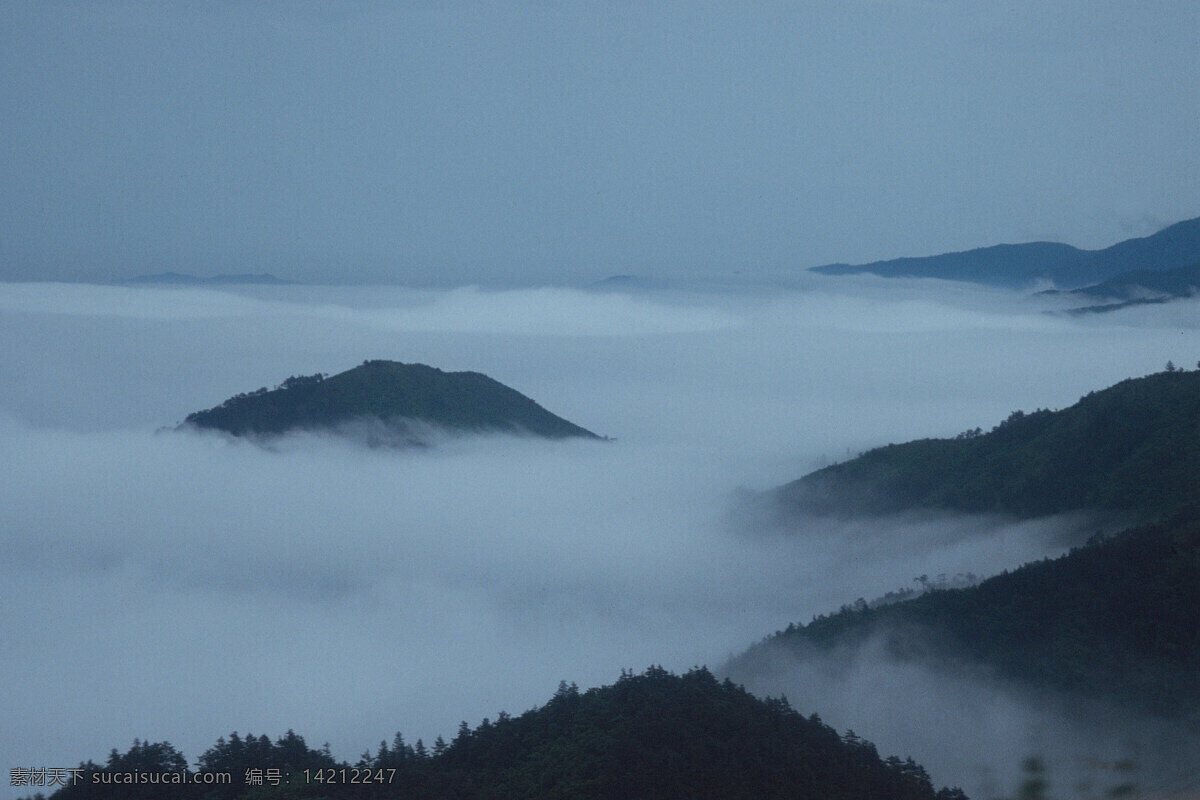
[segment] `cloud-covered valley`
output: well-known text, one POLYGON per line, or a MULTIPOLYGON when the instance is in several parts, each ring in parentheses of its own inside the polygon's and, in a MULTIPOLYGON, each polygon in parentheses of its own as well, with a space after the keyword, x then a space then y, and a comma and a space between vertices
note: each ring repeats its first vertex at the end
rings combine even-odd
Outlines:
MULTIPOLYGON (((0 569, 8 596, 0 615, 0 651, 8 676, 0 696, 0 750, 11 764, 70 766, 140 739, 169 740, 192 759, 230 730, 277 736, 289 727, 349 759, 400 729, 411 742, 545 701, 561 679, 589 686, 613 681, 623 667, 715 665, 781 626, 904 586, 920 574, 990 573, 1066 549, 1062 526, 999 520, 911 519, 882 526, 811 521, 782 534, 735 522, 739 490, 764 490, 871 446, 993 425, 1013 410, 1066 406, 1091 389, 1200 357, 1200 327, 1193 312, 1169 320, 1114 314, 1101 322, 1053 316, 1053 300, 915 281, 884 295, 877 280, 812 281, 799 287, 609 293, 554 290, 417 292, 396 288, 258 287, 232 291, 0 283, 0 386, 0 569), (483 372, 531 397, 550 411, 616 441, 563 443, 499 436, 449 438, 429 449, 371 449, 324 434, 293 434, 268 448, 215 434, 158 430, 229 396, 301 374, 340 372, 371 357, 483 372)), ((873 739, 872 715, 842 723, 873 739)), ((906 755, 926 760, 919 737, 906 755)), ((939 785, 965 778, 933 772, 939 785)))

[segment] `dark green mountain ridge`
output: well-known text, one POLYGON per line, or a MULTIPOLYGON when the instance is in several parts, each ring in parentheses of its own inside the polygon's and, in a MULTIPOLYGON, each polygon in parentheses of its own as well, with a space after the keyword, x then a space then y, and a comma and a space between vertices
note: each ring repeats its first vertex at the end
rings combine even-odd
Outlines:
POLYGON ((937 588, 898 602, 869 603, 861 599, 831 615, 788 626, 731 661, 726 670, 736 680, 754 684, 756 677, 838 650, 840 658, 856 658, 865 644, 882 640, 889 657, 917 662, 936 671, 981 666, 1028 689, 1101 701, 1176 720, 1200 731, 1200 545, 1200 371, 1168 370, 1090 393, 1064 411, 1016 412, 989 433, 976 429, 952 439, 929 439, 875 449, 855 459, 812 473, 773 492, 773 498, 789 510, 856 515, 923 509, 1006 513, 1028 518, 1082 509, 1130 513, 1144 522, 1108 538, 1100 535, 1060 557, 1027 564, 966 588, 937 588))
POLYGON ((852 460, 818 470, 769 494, 785 511, 852 516, 929 509, 1036 517, 1072 511, 1093 510, 1158 514, 1200 498, 1200 371, 1175 370, 1124 381, 1083 397, 1077 404, 1060 411, 1015 412, 986 434, 977 428, 950 439, 927 439, 875 448, 852 460))
POLYGON ((531 399, 485 375, 474 372, 446 372, 426 365, 374 360, 332 377, 321 375, 290 377, 274 390, 261 389, 225 400, 220 406, 188 415, 183 425, 204 429, 218 429, 237 436, 272 436, 295 430, 330 430, 344 423, 361 420, 403 425, 412 421, 452 431, 521 433, 556 439, 575 437, 595 439, 600 437, 545 410, 531 399))
POLYGON ((968 588, 931 591, 914 599, 875 607, 861 601, 804 625, 790 625, 732 661, 727 670, 736 680, 748 681, 782 654, 803 659, 837 648, 857 649, 876 636, 883 636, 891 657, 921 662, 937 670, 964 664, 983 664, 1022 685, 1103 700, 1200 727, 1200 585, 1200 507, 1199 503, 1182 509, 1160 522, 1133 528, 1113 537, 1092 542, 1056 559, 1031 563, 968 588))
POLYGON ((1100 250, 1082 250, 1062 243, 1038 242, 1019 244, 1004 244, 958 252, 927 256, 897 258, 859 265, 835 264, 814 267, 811 271, 831 275, 869 273, 887 277, 919 277, 963 281, 1019 288, 1026 287, 1040 280, 1049 280, 1061 287, 1077 287, 1098 283, 1119 274, 1139 270, 1157 271, 1185 267, 1200 260, 1200 217, 1174 224, 1149 236, 1129 239, 1100 250))
POLYGON ((161 786, 93 783, 92 775, 117 772, 180 772, 188 761, 168 743, 137 743, 124 755, 113 750, 106 764, 83 763, 83 783, 54 792, 54 800, 136 800, 169 796, 173 800, 234 800, 238 798, 403 798, 407 800, 607 800, 611 798, 749 800, 875 800, 966 800, 957 789, 935 791, 924 769, 909 759, 881 758, 873 745, 849 733, 841 737, 816 716, 802 717, 783 699, 760 700, 728 681, 720 682, 702 667, 678 676, 654 666, 642 674, 625 673, 615 684, 582 692, 564 682, 546 704, 515 717, 502 713, 494 723, 485 719, 472 731, 464 721, 452 741, 408 744, 400 733, 353 766, 335 761, 327 751, 313 750, 293 731, 273 742, 265 736, 223 737, 196 761, 200 770, 232 774, 232 784, 222 786, 178 785, 165 794, 161 786), (248 787, 243 778, 254 769, 265 783, 248 787), (278 786, 269 785, 267 771, 276 771, 278 786))

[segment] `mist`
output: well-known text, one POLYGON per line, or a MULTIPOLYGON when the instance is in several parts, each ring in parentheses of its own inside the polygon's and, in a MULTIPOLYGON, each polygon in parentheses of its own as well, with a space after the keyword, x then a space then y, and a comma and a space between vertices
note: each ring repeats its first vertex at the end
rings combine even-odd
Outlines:
MULTIPOLYGON (((1029 689, 1006 681, 981 666, 899 658, 888 648, 887 633, 877 633, 859 647, 840 647, 828 653, 809 648, 801 654, 772 645, 728 675, 754 693, 786 697, 796 709, 816 708, 823 721, 841 731, 851 730, 874 743, 881 753, 911 753, 938 781, 959 785, 971 798, 1015 797, 1027 775, 1024 766, 1027 759, 1038 758, 1044 766, 1048 797, 1098 797, 1123 784, 1135 785, 1134 797, 1177 797, 1194 786, 1200 755, 1200 736, 1180 725, 1082 698, 1029 689)), ((930 647, 929 632, 908 631, 904 637, 909 647, 930 647)))
MULTIPOLYGON (((784 535, 738 520, 738 500, 875 445, 993 425, 1015 409, 1064 408, 1092 389, 1200 357, 1200 332, 1193 302, 1087 320, 1055 314, 1062 301, 937 282, 806 278, 789 286, 680 287, 664 291, 591 293, 564 289, 419 291, 400 288, 256 287, 225 291, 0 283, 0 385, 0 562, 7 598, 0 612, 0 654, 8 675, 0 697, 0 750, 12 765, 70 766, 140 739, 168 740, 193 760, 230 730, 277 736, 289 728, 351 760, 399 730, 412 742, 545 702, 562 679, 587 687, 615 681, 622 668, 714 666, 785 625, 905 586, 920 574, 990 573, 1066 549, 1074 521, 926 518, 880 525, 809 521, 784 535), (369 448, 350 438, 299 433, 262 445, 217 434, 168 430, 190 412, 297 374, 341 372, 372 357, 485 373, 612 442, 557 442, 510 436, 445 437, 424 448, 369 448)), ((936 761, 937 738, 893 736, 877 716, 813 695, 810 707, 788 688, 792 704, 929 765, 936 784, 966 782, 953 765, 936 761)))

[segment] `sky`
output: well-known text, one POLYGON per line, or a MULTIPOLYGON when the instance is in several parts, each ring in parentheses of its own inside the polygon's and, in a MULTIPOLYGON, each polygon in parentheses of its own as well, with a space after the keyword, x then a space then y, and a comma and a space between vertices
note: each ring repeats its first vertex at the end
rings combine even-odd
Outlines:
POLYGON ((313 284, 397 284, 417 287, 583 285, 618 273, 662 277, 786 272, 820 264, 930 254, 1006 242, 1053 240, 1094 249, 1200 215, 1200 8, 1192 1, 927 2, 578 3, 168 2, 10 0, 0 8, 0 280, 103 282, 152 272, 269 273, 313 284))
MULTIPOLYGON (((623 669, 712 667, 787 624, 908 586, 918 574, 985 574, 1060 552, 1092 529, 1073 519, 913 518, 871 522, 798 521, 787 530, 757 525, 740 499, 876 445, 993 426, 1017 409, 1063 408, 1095 388, 1200 359, 1200 322, 1194 300, 1079 318, 1052 314, 1065 300, 947 282, 810 275, 803 287, 598 292, 561 288, 252 287, 213 289, 0 282, 0 581, 6 596, 0 607, 0 766, 68 767, 144 740, 169 741, 193 761, 230 731, 278 737, 289 729, 351 761, 400 730, 411 743, 545 703, 563 679, 585 688, 615 682, 623 669), (216 435, 170 431, 188 413, 295 374, 338 373, 371 357, 483 372, 531 397, 550 411, 616 441, 544 441, 503 437, 448 437, 427 450, 369 449, 351 439, 299 434, 265 447, 216 435)), ((1123 753, 1092 749, 1094 727, 971 679, 936 680, 910 667, 865 663, 839 681, 820 671, 816 695, 798 690, 796 673, 754 685, 763 694, 787 693, 797 707, 876 742, 881 752, 927 763, 936 782, 978 787, 1010 771, 1051 732, 1095 759, 1123 753), (984 734, 935 736, 979 708, 988 709, 984 734), (921 718, 941 725, 914 731, 911 697, 922 696, 921 718)), ((0 798, 27 793, 0 785, 0 798)))

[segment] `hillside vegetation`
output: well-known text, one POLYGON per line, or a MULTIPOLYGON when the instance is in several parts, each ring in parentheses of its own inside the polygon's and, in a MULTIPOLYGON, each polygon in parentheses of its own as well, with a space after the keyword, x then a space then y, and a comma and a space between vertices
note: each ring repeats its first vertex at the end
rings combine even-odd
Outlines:
POLYGON ((600 437, 549 412, 529 398, 481 373, 471 372, 446 372, 426 365, 374 360, 332 377, 321 375, 290 377, 274 390, 262 389, 230 398, 219 406, 187 416, 184 425, 225 431, 236 436, 281 434, 291 430, 324 430, 352 420, 415 421, 454 431, 524 433, 550 438, 582 437, 595 439, 600 437))
MULTIPOLYGON (((957 789, 934 790, 924 769, 909 759, 881 759, 873 745, 851 733, 841 736, 814 716, 805 718, 782 700, 760 700, 728 681, 720 682, 702 668, 678 677, 657 666, 640 675, 624 674, 615 684, 583 692, 564 683, 545 705, 515 717, 504 714, 471 730, 464 721, 453 740, 410 744, 399 734, 353 766, 335 761, 327 751, 311 749, 293 732, 273 743, 266 736, 224 737, 197 760, 199 769, 231 773, 233 780, 229 786, 171 786, 169 796, 181 800, 234 800, 238 798, 403 798, 407 800, 608 800, 612 798, 724 800, 876 800, 966 800, 957 789), (257 787, 245 784, 248 774, 261 781, 257 787)), ((54 792, 53 800, 131 800, 164 797, 163 787, 91 783, 98 774, 133 771, 180 771, 188 762, 170 743, 136 743, 126 754, 112 751, 107 764, 83 763, 81 784, 54 792)))
POLYGON ((968 512, 1000 512, 1029 517, 1086 509, 1161 512, 1197 499, 1200 494, 1200 371, 1173 370, 1123 382, 1104 390, 1090 393, 1072 407, 1059 411, 1016 412, 987 433, 977 429, 950 439, 928 439, 876 448, 854 459, 819 470, 776 490, 772 496, 787 508, 811 513, 848 515, 888 513, 912 509, 941 509, 968 512))
POLYGON ((730 673, 743 680, 781 650, 802 657, 839 646, 857 647, 876 635, 884 636, 891 655, 941 667, 960 661, 984 662, 1002 675, 1030 685, 1094 697, 1200 725, 1200 577, 1200 504, 1179 510, 1164 521, 1131 529, 1110 539, 1092 542, 1056 559, 1032 563, 969 588, 933 591, 908 601, 876 607, 860 602, 843 608, 840 612, 782 630, 731 662, 730 673))
POLYGON ((780 656, 806 658, 834 648, 855 648, 881 636, 890 655, 942 669, 969 662, 986 665, 998 674, 1028 686, 1097 698, 1200 725, 1200 534, 1200 371, 1181 371, 1168 364, 1167 371, 1092 392, 1064 411, 1016 412, 990 432, 968 431, 953 439, 925 440, 880 448, 782 487, 772 495, 789 509, 842 514, 882 513, 922 508, 972 512, 1000 512, 1029 517, 1086 509, 1131 512, 1145 522, 1110 538, 1097 538, 1059 558, 1031 563, 967 588, 940 588, 900 602, 869 603, 861 599, 833 614, 781 630, 730 663, 730 674, 744 681, 780 656))

